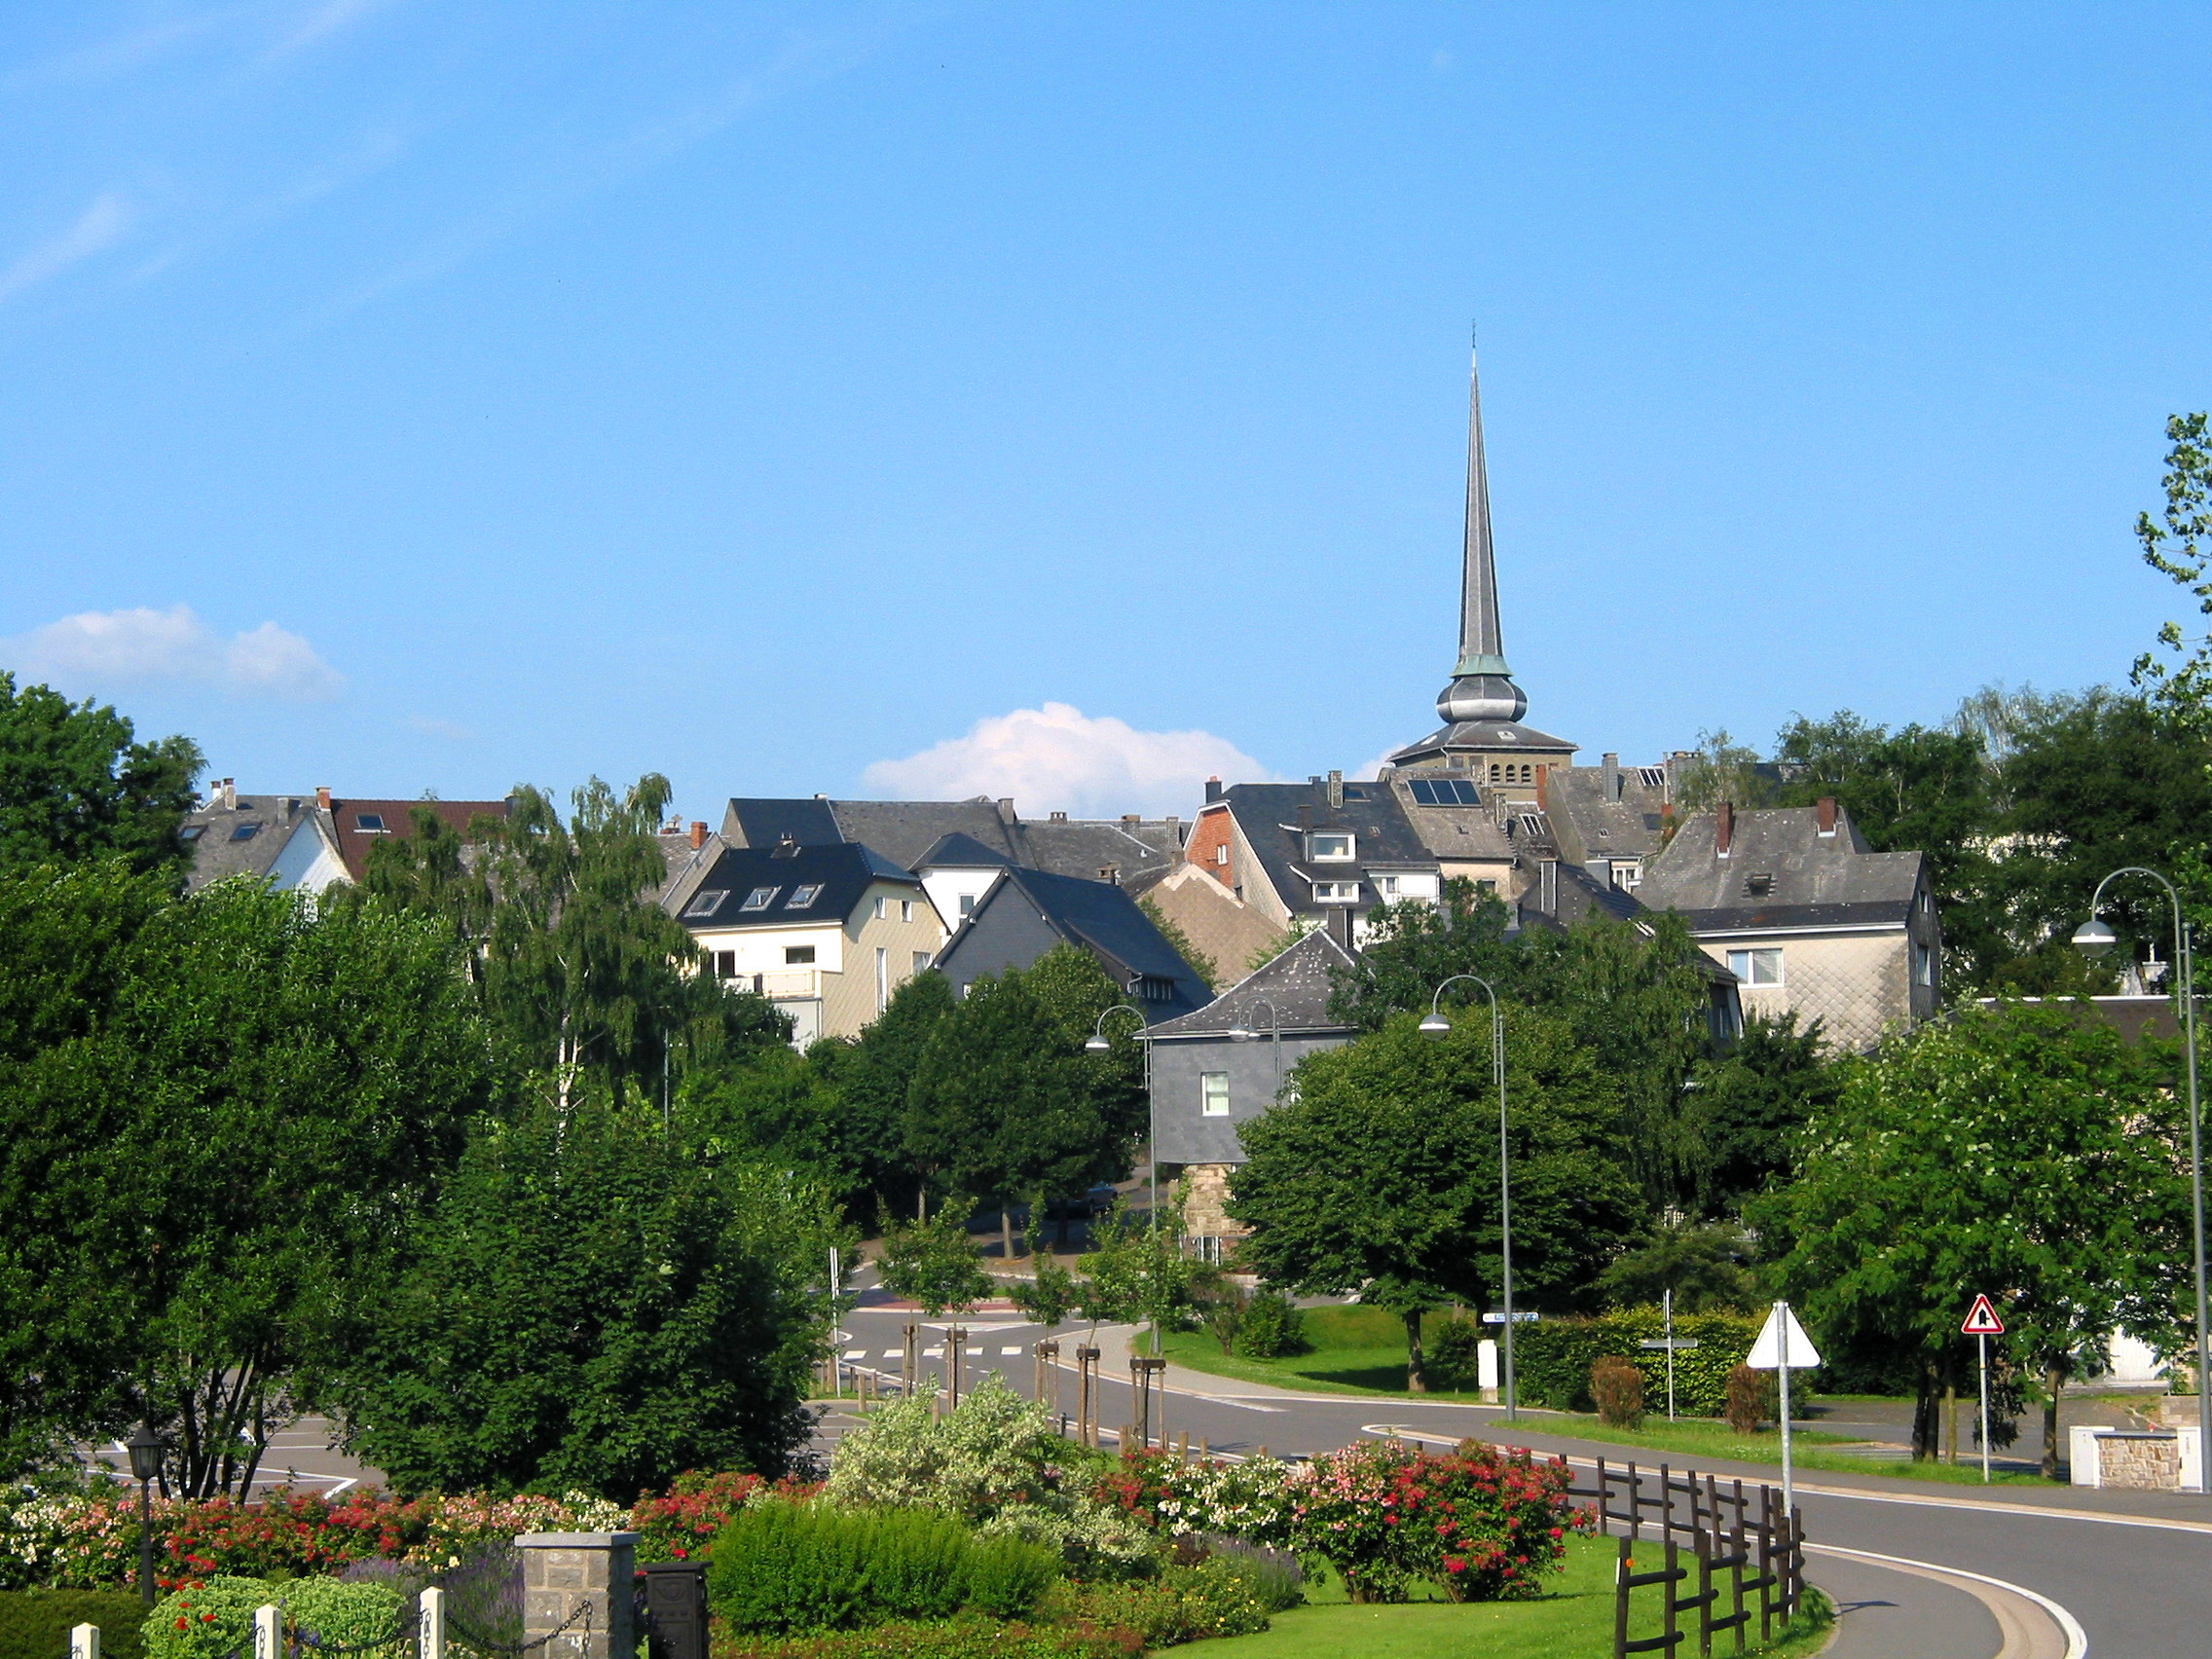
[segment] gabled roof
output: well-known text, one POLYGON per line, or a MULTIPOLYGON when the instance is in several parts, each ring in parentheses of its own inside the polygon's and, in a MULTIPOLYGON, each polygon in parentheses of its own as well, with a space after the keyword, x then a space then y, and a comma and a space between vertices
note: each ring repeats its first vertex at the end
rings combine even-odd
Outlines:
POLYGON ((1903 926, 1923 883, 1924 855, 1918 852, 1873 853, 1840 809, 1834 834, 1819 834, 1818 808, 1776 808, 1734 811, 1728 856, 1718 856, 1716 816, 1705 813, 1687 820, 1670 843, 1646 863, 1639 897, 1650 908, 1677 910, 1700 932, 1836 926, 1903 926))
POLYGON ((816 925, 843 926, 858 910, 873 885, 884 881, 920 890, 918 879, 864 846, 841 843, 830 846, 791 844, 787 847, 723 847, 696 877, 673 886, 663 903, 691 931, 717 933, 749 928, 786 928, 816 925), (791 902, 806 886, 820 889, 807 903, 794 908, 791 902), (768 895, 759 908, 746 910, 747 899, 757 892, 768 895), (722 894, 721 899, 709 901, 707 895, 722 894))
POLYGON ((723 839, 736 846, 773 846, 788 836, 809 846, 834 844, 846 838, 839 830, 829 802, 821 796, 802 798, 732 798, 727 804, 722 831, 723 839))
POLYGON ((1055 820, 1022 821, 1013 830, 1025 866, 1088 880, 1113 880, 1126 887, 1143 888, 1164 875, 1181 861, 1188 829, 1180 820, 1055 820))
POLYGON ((1378 901, 1371 884, 1359 878, 1368 866, 1435 869, 1439 861, 1409 824, 1407 811, 1389 785, 1376 782, 1345 783, 1343 806, 1330 806, 1326 784, 1311 782, 1301 784, 1248 784, 1229 787, 1222 795, 1281 901, 1295 913, 1315 914, 1337 906, 1314 903, 1310 884, 1316 880, 1359 880, 1361 906, 1378 901), (1313 831, 1347 830, 1355 835, 1355 857, 1350 863, 1306 861, 1302 835, 1313 831))
POLYGON ((1330 1014, 1328 1005, 1335 986, 1330 973, 1350 968, 1353 958, 1324 930, 1308 934, 1202 1009, 1152 1027, 1154 1038, 1217 1037, 1239 1028, 1266 1036, 1278 1029, 1284 1034, 1347 1033, 1355 1028, 1330 1014))
POLYGON ((192 864, 186 884, 192 892, 232 876, 267 876, 293 834, 303 828, 315 811, 315 795, 311 792, 304 794, 232 797, 234 802, 212 801, 188 815, 178 830, 191 848, 192 864))
POLYGON ((1391 764, 1403 764, 1455 752, 1512 750, 1539 755, 1574 753, 1578 745, 1514 720, 1475 720, 1451 723, 1390 755, 1391 764))
POLYGON ((986 868, 1005 867, 1014 861, 1006 853, 988 846, 965 833, 956 831, 941 836, 912 866, 918 872, 934 868, 986 868))
MULTIPOLYGON (((732 798, 724 814, 723 836, 734 846, 772 846, 787 835, 807 846, 858 841, 872 846, 907 869, 918 869, 927 862, 951 863, 939 849, 955 835, 991 854, 990 865, 1012 864, 1092 881, 1109 869, 1123 885, 1144 886, 1179 862, 1188 828, 1181 819, 1071 820, 1060 816, 1025 822, 1014 813, 1013 801, 978 796, 959 801, 912 801, 732 798)), ((972 863, 982 862, 971 851, 955 856, 972 863)))
POLYGON ((369 848, 382 839, 409 840, 415 832, 413 812, 426 807, 449 828, 466 838, 472 822, 481 817, 505 820, 510 810, 509 800, 375 799, 335 799, 330 810, 337 847, 351 879, 357 883, 364 878, 369 848))
POLYGON ((1546 779, 1546 807, 1554 822, 1564 820, 1563 845, 1573 858, 1607 856, 1645 858, 1656 852, 1661 843, 1668 788, 1647 786, 1641 779, 1647 768, 1615 766, 1609 774, 1605 767, 1555 767, 1546 779), (1608 774, 1613 779, 1613 790, 1606 788, 1608 774))
POLYGON ((1393 774, 1385 785, 1395 793, 1406 821, 1430 854, 1443 861, 1507 861, 1514 857, 1516 848, 1497 822, 1493 809, 1471 779, 1456 779, 1478 796, 1478 804, 1431 804, 1417 799, 1410 786, 1422 774, 1393 774))
POLYGON ((1173 995, 1165 1001, 1144 1005, 1144 1011, 1166 1018, 1190 1012, 1208 1000, 1204 983, 1139 908, 1133 896, 1119 886, 1009 866, 943 948, 935 964, 957 981, 964 956, 993 947, 989 942, 998 930, 994 914, 1009 903, 1025 903, 1054 937, 1089 950, 1119 984, 1141 977, 1172 983, 1173 995))

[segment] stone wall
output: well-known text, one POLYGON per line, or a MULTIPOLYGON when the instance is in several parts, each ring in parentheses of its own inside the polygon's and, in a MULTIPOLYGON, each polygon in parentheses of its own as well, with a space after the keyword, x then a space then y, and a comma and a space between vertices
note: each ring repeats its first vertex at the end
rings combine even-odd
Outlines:
POLYGON ((1196 1237, 1241 1238, 1247 1230, 1226 1214, 1226 1204, 1229 1199, 1229 1177, 1235 1165, 1223 1163, 1198 1163, 1186 1166, 1185 1174, 1188 1190, 1184 1207, 1184 1223, 1187 1235, 1196 1237))
POLYGON ((2177 1492, 2181 1484, 2181 1457, 2178 1437, 2161 1434, 2107 1434, 2096 1441, 2100 1458, 2100 1485, 2107 1488, 2177 1492))

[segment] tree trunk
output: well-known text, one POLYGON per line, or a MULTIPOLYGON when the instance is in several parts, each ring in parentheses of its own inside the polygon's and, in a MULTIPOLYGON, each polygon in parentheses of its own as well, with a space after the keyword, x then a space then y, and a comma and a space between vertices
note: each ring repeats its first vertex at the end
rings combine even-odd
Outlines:
POLYGON ((1937 1414, 1939 1388, 1936 1368, 1924 1364, 1921 1371, 1915 1405, 1912 1432, 1912 1456, 1915 1461, 1931 1460, 1939 1453, 1939 1419, 1937 1414))
POLYGON ((1427 1393, 1421 1337, 1421 1311, 1418 1309, 1407 1311, 1403 1316, 1407 1335, 1408 1354, 1408 1391, 1414 1393, 1427 1393))
POLYGON ((1947 1358, 1945 1363, 1943 1392, 1944 1412, 1947 1424, 1948 1450, 1947 1460, 1954 1465, 1958 1464, 1960 1455, 1959 1405, 1954 1359, 1947 1358))
POLYGON ((1011 1202, 1002 1200, 1001 1216, 1002 1261, 1010 1263, 1014 1259, 1014 1239, 1011 1218, 1011 1202))
POLYGON ((2046 1363, 2045 1373, 2046 1400, 2044 1404, 2044 1441, 2039 1471, 2045 1479, 2054 1481, 2058 1478, 2058 1439, 2059 1394, 2068 1371, 2062 1362, 2054 1360, 2046 1363))

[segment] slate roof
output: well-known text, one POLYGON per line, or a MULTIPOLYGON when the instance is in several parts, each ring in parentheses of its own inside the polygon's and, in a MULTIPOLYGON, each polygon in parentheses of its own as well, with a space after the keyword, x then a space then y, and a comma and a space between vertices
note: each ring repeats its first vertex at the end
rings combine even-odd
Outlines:
POLYGON ((1568 857, 1578 860, 1604 855, 1648 858, 1660 848, 1667 788, 1647 788, 1642 781, 1642 767, 1617 767, 1618 799, 1608 794, 1604 767, 1557 767, 1546 779, 1546 807, 1561 834, 1561 845, 1568 857))
POLYGON ((1578 745, 1517 721, 1482 720, 1457 722, 1443 727, 1392 754, 1388 759, 1395 765, 1454 750, 1524 750, 1537 754, 1572 754, 1578 745))
POLYGON ((1729 857, 1716 856, 1716 818, 1706 813, 1686 820, 1671 843, 1646 863, 1639 896, 1649 908, 1677 910, 1700 933, 1873 925, 1903 927, 1923 883, 1924 855, 1918 852, 1873 853, 1840 808, 1836 833, 1823 838, 1818 832, 1817 807, 1743 810, 1735 812, 1729 857), (1771 878, 1764 892, 1754 891, 1760 876, 1771 878))
POLYGON ((960 801, 911 801, 732 798, 725 812, 723 835, 734 846, 772 846, 787 833, 804 845, 865 842, 909 870, 921 867, 948 836, 960 836, 997 855, 995 861, 1093 881, 1112 868, 1122 884, 1142 886, 1163 874, 1180 860, 1189 826, 1183 820, 1020 820, 1010 802, 979 796, 960 801))
POLYGON ((942 836, 912 866, 918 871, 935 867, 1006 867, 1014 862, 1007 853, 986 845, 966 833, 955 831, 942 836))
POLYGON ((1486 794, 1483 804, 1472 806, 1431 806, 1414 800, 1408 784, 1419 774, 1395 774, 1388 781, 1407 822, 1428 852, 1445 861, 1508 861, 1515 855, 1515 845, 1501 829, 1486 794))
POLYGON ((882 880, 920 889, 919 879, 863 845, 841 843, 826 847, 793 844, 787 851, 774 847, 723 847, 694 876, 672 887, 664 903, 691 931, 719 933, 749 928, 782 928, 821 924, 841 926, 856 912, 872 884, 882 880), (822 892, 803 908, 792 909, 790 902, 798 887, 820 885, 822 892), (750 894, 759 889, 775 890, 765 908, 749 912, 742 908, 750 894), (718 891, 725 895, 709 914, 691 915, 699 896, 718 891))
POLYGON ((234 876, 266 877, 293 834, 305 828, 316 809, 313 792, 301 794, 279 795, 237 795, 235 807, 210 803, 188 814, 179 830, 192 848, 192 867, 187 878, 187 889, 195 892, 214 882, 234 876), (238 832, 251 826, 251 832, 240 840, 238 832))
MULTIPOLYGON (((1331 808, 1326 784, 1309 782, 1302 784, 1247 784, 1229 787, 1222 794, 1279 898, 1295 913, 1316 915, 1341 907, 1312 901, 1310 883, 1315 880, 1352 880, 1370 868, 1435 869, 1438 860, 1408 822, 1408 811, 1389 785, 1375 782, 1344 784, 1344 805, 1331 808), (1354 833, 1356 858, 1348 863, 1306 861, 1302 836, 1309 830, 1342 830, 1354 833), (1305 822, 1300 819, 1299 807, 1308 808, 1305 822)), ((1372 883, 1360 878, 1357 907, 1379 902, 1372 883)))
POLYGON ((1354 1028, 1329 1014, 1328 1005, 1334 988, 1330 971, 1349 969, 1353 958, 1323 930, 1307 935, 1200 1010, 1155 1025, 1150 1033, 1154 1038, 1219 1037, 1234 1029, 1302 1035, 1349 1033, 1354 1028), (1272 1020, 1264 1004, 1272 1004, 1272 1020))
POLYGON ((1174 994, 1165 1002, 1138 1005, 1149 1016, 1173 1017, 1201 1007, 1210 996, 1203 982, 1139 908, 1134 898, 1120 886, 1010 866, 940 953, 936 965, 957 980, 960 959, 976 940, 989 938, 989 915, 997 906, 1024 899, 1058 938, 1090 950, 1119 984, 1140 976, 1173 982, 1174 994))

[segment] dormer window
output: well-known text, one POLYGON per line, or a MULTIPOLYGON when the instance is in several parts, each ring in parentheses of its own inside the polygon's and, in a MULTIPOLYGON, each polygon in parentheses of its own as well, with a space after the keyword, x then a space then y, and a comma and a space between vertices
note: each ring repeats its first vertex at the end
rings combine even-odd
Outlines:
POLYGON ((1356 881, 1316 881, 1312 883, 1313 901, 1318 903, 1357 903, 1360 884, 1356 881))
POLYGON ((743 912, 756 912, 768 909, 781 890, 780 886, 762 886, 751 890, 741 907, 743 912))
POLYGON ((1353 834, 1343 832, 1309 832, 1307 837, 1307 857, 1309 862, 1348 862, 1355 858, 1355 840, 1353 834))
POLYGON ((714 915, 728 896, 727 890, 703 890, 696 894, 683 912, 684 919, 703 919, 714 915))

